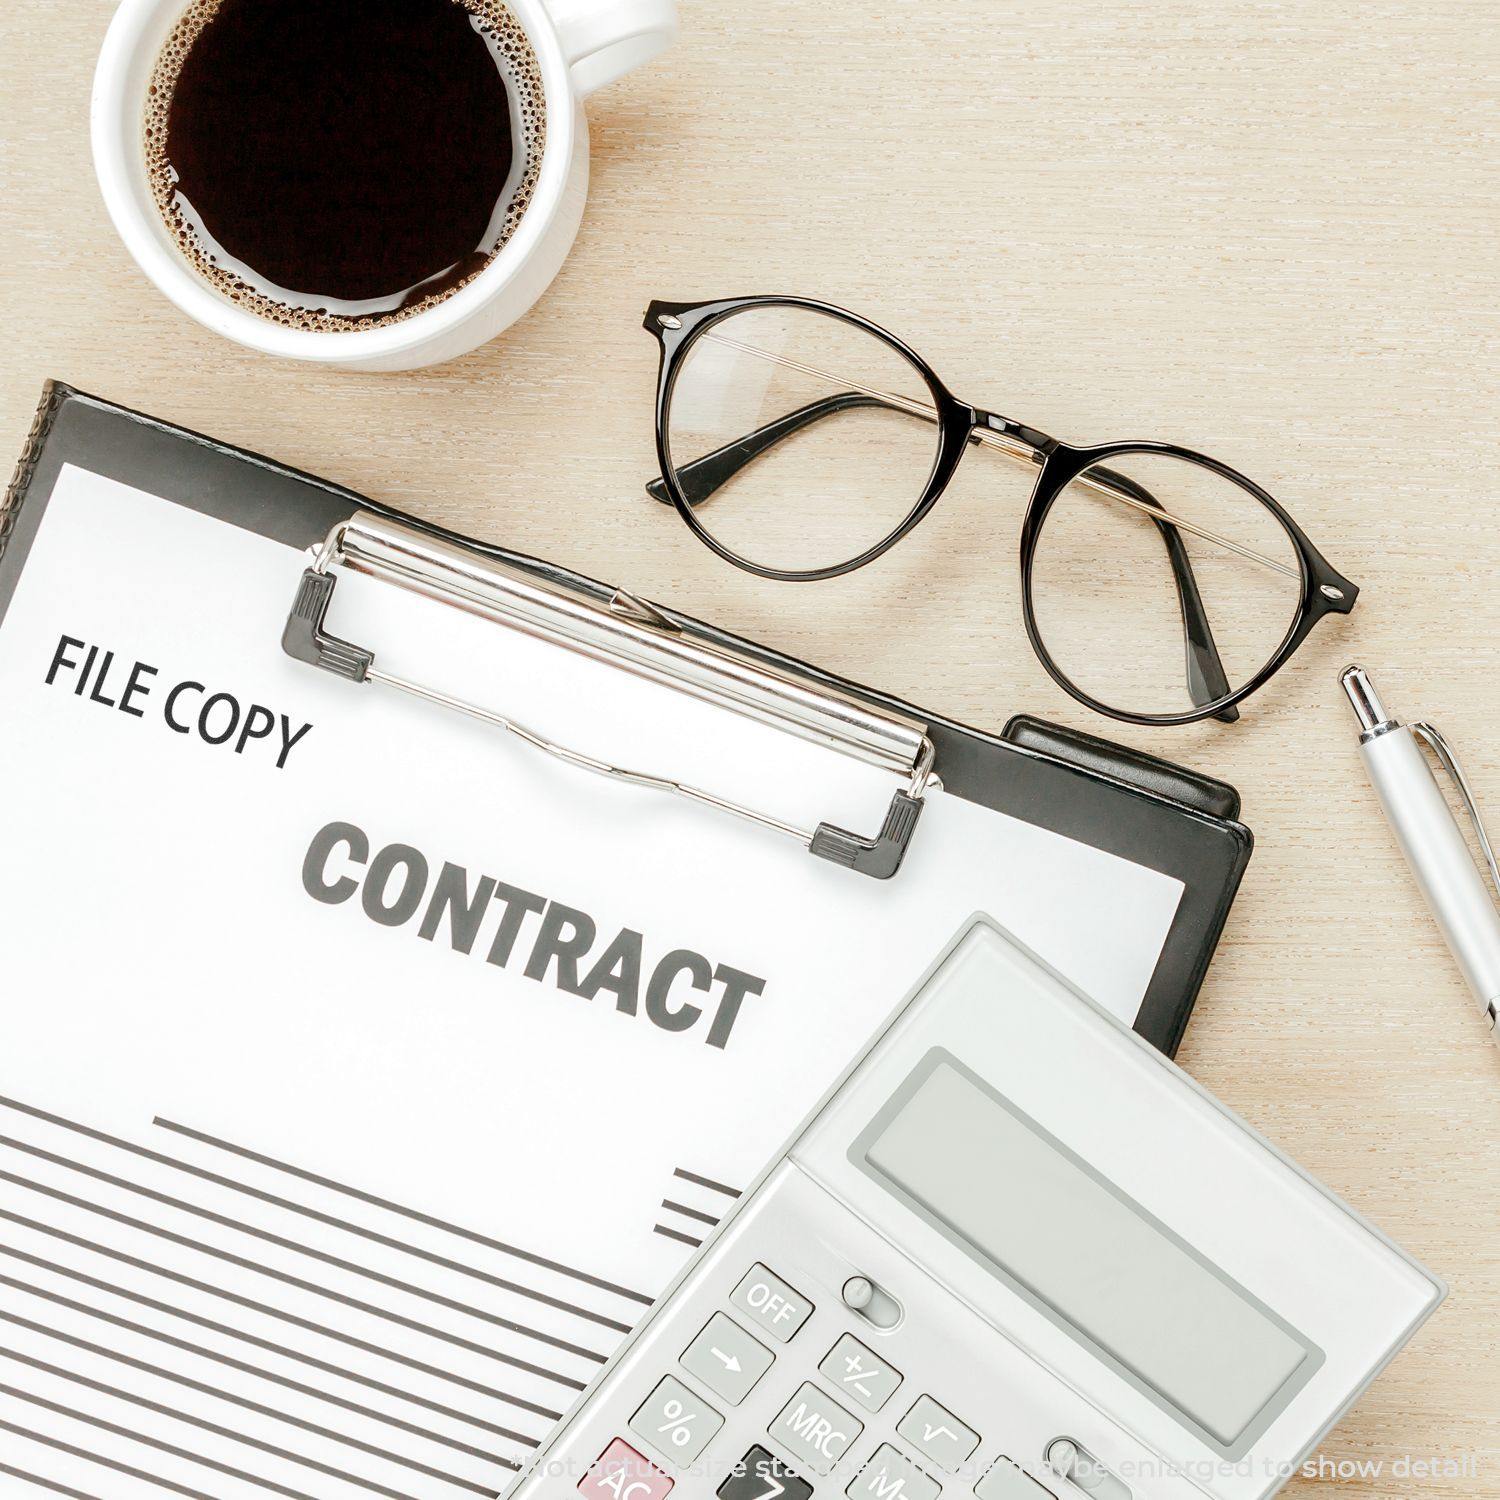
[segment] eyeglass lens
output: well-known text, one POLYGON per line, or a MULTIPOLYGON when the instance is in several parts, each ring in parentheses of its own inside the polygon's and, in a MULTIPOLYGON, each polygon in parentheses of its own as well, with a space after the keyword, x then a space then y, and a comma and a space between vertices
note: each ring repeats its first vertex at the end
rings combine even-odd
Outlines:
POLYGON ((1037 631, 1054 664, 1082 693, 1109 708, 1140 716, 1172 716, 1192 712, 1242 689, 1270 662, 1299 615, 1303 589, 1301 562, 1292 538, 1272 511, 1247 489, 1204 465, 1160 453, 1125 453, 1089 467, 1061 489, 1042 523, 1029 579, 1037 631))
POLYGON ((847 563, 890 536, 921 499, 934 465, 939 438, 932 393, 921 370, 883 340, 841 319, 799 307, 766 304, 717 320, 690 345, 674 384, 665 429, 670 461, 698 520, 725 549, 758 567, 807 572, 847 563), (727 462, 715 463, 711 456, 728 449, 727 462))

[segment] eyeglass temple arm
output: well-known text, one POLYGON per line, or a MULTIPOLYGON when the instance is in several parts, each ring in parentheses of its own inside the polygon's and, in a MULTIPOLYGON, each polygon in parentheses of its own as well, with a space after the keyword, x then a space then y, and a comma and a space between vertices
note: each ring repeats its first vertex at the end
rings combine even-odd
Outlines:
MULTIPOLYGON (((819 421, 848 410, 876 407, 904 411, 903 407, 862 392, 848 391, 815 400, 676 469, 677 479, 689 506, 702 504, 746 466, 780 442, 819 421)), ((1166 520, 1153 521, 1165 544, 1177 591, 1184 630, 1188 687, 1193 701, 1201 707, 1229 695, 1230 689, 1211 629, 1198 584, 1179 530, 1166 520)), ((1117 492, 1154 511, 1163 509, 1148 490, 1114 471, 1097 468, 1089 478, 1097 487, 1117 492)), ((673 504, 665 480, 659 476, 646 484, 647 493, 661 504, 673 504)), ((1036 459, 1007 442, 1001 446, 1008 455, 1032 464, 1036 459)), ((1214 716, 1225 723, 1238 721, 1239 710, 1232 705, 1214 716)), ((984 442, 983 429, 976 429, 970 441, 984 442)))
MULTIPOLYGON (((1166 519, 1153 519, 1167 551, 1178 596, 1184 634, 1187 680, 1192 701, 1201 707, 1227 697, 1231 690, 1212 632, 1199 586, 1179 528, 1166 519)), ((1098 467, 1090 472, 1089 479, 1100 488, 1116 490, 1151 510, 1162 510, 1160 502, 1144 487, 1119 472, 1098 467)), ((1240 716, 1238 708, 1232 704, 1212 716, 1223 723, 1236 722, 1240 716)))
MULTIPOLYGON (((741 470, 778 443, 821 420, 850 409, 871 408, 902 409, 877 397, 854 391, 848 391, 816 400, 676 469, 677 476, 688 504, 694 507, 706 501, 741 470)), ((673 503, 664 479, 659 476, 646 484, 647 493, 658 502, 669 505, 673 503)))

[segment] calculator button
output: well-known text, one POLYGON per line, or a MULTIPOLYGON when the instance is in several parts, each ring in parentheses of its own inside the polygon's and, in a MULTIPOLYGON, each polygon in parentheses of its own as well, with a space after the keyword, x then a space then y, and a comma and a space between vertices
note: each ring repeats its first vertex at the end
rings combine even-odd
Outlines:
POLYGON ((712 1391, 731 1405, 738 1405, 772 1364, 774 1355, 724 1314, 717 1312, 681 1357, 682 1365, 712 1391))
POLYGON ((924 1455, 949 1472, 956 1472, 975 1450, 979 1441, 979 1435, 927 1395, 922 1395, 897 1427, 898 1434, 909 1441, 924 1455))
POLYGON ((672 1376, 664 1377, 631 1419, 629 1427, 655 1449, 679 1463, 691 1463, 723 1425, 723 1417, 672 1376))
POLYGON ((867 1410, 878 1413, 903 1380, 900 1372, 873 1353, 851 1335, 845 1334, 819 1365, 819 1369, 837 1389, 852 1397, 867 1410))
POLYGON ((812 1486, 762 1447, 752 1446, 716 1491, 721 1500, 809 1500, 813 1492, 812 1486))
POLYGON ((806 1461, 816 1474, 826 1474, 861 1433, 863 1424, 808 1382, 804 1384, 770 1427, 768 1432, 797 1457, 806 1461))
POLYGON ((891 1445, 883 1444, 845 1492, 853 1500, 936 1500, 941 1488, 940 1484, 922 1471, 891 1445))
POLYGON ((662 1500, 673 1487, 674 1480, 651 1464, 639 1453, 621 1439, 615 1438, 576 1487, 588 1500, 662 1500))
POLYGON ((975 1494, 979 1500, 1054 1500, 1052 1492, 1033 1479, 1008 1459, 1001 1456, 975 1487, 975 1494))
POLYGON ((763 1265, 756 1263, 731 1294, 731 1302, 780 1342, 786 1342, 796 1333, 813 1310, 813 1305, 763 1265))

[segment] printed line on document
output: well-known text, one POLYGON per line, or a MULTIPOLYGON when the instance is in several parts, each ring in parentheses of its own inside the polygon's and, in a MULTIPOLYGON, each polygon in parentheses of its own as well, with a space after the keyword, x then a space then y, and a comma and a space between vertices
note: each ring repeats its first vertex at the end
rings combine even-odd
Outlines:
MULTIPOLYGON (((210 1458, 182 1449, 146 1434, 139 1433, 4 1384, 0 1384, 0 1395, 5 1395, 64 1417, 154 1449, 165 1454, 258 1486, 283 1496, 288 1500, 318 1500, 318 1498, 247 1471, 243 1471, 210 1458)), ((203 1496, 200 1500, 214 1500, 213 1496, 203 1496)), ((197 1494, 182 1489, 183 1494, 197 1494)))
POLYGON ((668 1226, 657 1224, 653 1226, 655 1233, 675 1240, 695 1248, 701 1247, 704 1241, 668 1226))
POLYGON ((157 1116, 153 1123, 158 1127, 371 1205, 571 1278, 646 1306, 653 1304, 653 1297, 441 1219, 256 1152, 157 1116))
MULTIPOLYGON (((311 1435, 359 1451, 367 1455, 493 1499, 493 1486, 483 1486, 356 1438, 167 1369, 0 1309, 0 1320, 170 1384, 174 1384, 306 1432, 311 1435)), ((99 1390, 187 1422, 193 1419, 133 1396, 101 1386, 99 1390)), ((25 1357, 0 1347, 0 1355, 28 1362, 25 1357)), ((38 1363, 38 1367, 54 1375, 63 1373, 38 1363)))
MULTIPOLYGON (((87 1390, 168 1418, 222 1440, 239 1444, 264 1454, 385 1497, 389 1500, 412 1500, 409 1496, 376 1481, 182 1411, 15 1350, 0 1346, 0 1357, 87 1390)), ((450 1481, 481 1495, 489 1494, 486 1487, 456 1480, 450 1481)), ((135 1441, 150 1442, 146 1434, 130 1433, 135 1441)), ((33 1395, 25 1399, 45 1404, 33 1395)), ((206 1464, 206 1459, 199 1457, 194 1460, 206 1464)))
POLYGON ((669 1199, 663 1199, 660 1206, 670 1211, 675 1212, 712 1227, 716 1226, 721 1221, 713 1215, 669 1199))
POLYGON ((140 1232, 334 1302, 536 1376, 576 1391, 583 1391, 586 1383, 485 1345, 366 1302, 208 1244, 190 1238, 7 1171, 0 1171, 0 1180, 140 1232))
POLYGON ((0 1105, 48 1124, 239 1193, 273 1206, 396 1250, 621 1333, 629 1333, 631 1325, 566 1300, 416 1246, 368 1228, 132 1142, 30 1106, 0 1096, 0 1105))
POLYGON ((99 1500, 99 1497, 84 1492, 65 1485, 55 1480, 24 1471, 4 1463, 0 1463, 0 1475, 16 1478, 35 1487, 66 1497, 70 1500, 99 1500))
MULTIPOLYGON (((441 1368, 379 1346, 300 1316, 140 1259, 126 1253, 0 1208, 0 1218, 117 1262, 349 1346, 532 1413, 550 1421, 560 1420, 562 1413, 441 1368)), ((0 1253, 17 1256, 19 1252, 0 1243, 0 1253)), ((520 1438, 530 1446, 536 1446, 536 1439, 520 1438)))
MULTIPOLYGON (((345 1259, 203 1207, 119 1177, 101 1169, 65 1157, 35 1145, 0 1134, 0 1147, 5 1147, 135 1195, 318 1262, 487 1323, 523 1337, 527 1337, 564 1352, 602 1364, 607 1356, 556 1336, 345 1259)), ((8 1175, 0 1172, 0 1180, 6 1180, 8 1175)), ((538 1371, 540 1367, 520 1366, 538 1371)), ((630 1330, 620 1325, 622 1333, 630 1330)))
POLYGON ((186 1497, 186 1500, 216 1500, 216 1497, 149 1473, 105 1456, 91 1452, 47 1435, 30 1430, 0 1418, 0 1430, 76 1458, 161 1488, 165 1491, 186 1497))
MULTIPOLYGON (((487 1450, 440 1433, 429 1431, 410 1422, 214 1350, 0 1273, 0 1286, 4 1286, 163 1345, 322 1402, 437 1445, 448 1447, 477 1459, 516 1468, 516 1464, 487 1450)), ((482 1422, 472 1416, 435 1406, 440 1413, 490 1430, 503 1437, 527 1441, 524 1436, 482 1422)), ((189 1316, 90 1278, 82 1278, 99 1288, 179 1316, 189 1316)), ((235 1339, 247 1337, 231 1329, 202 1320, 192 1319, 235 1339)), ((330 1372, 356 1382, 368 1383, 355 1373, 327 1366, 330 1372)), ((276 1352, 297 1360, 298 1353, 269 1346, 276 1352)), ((376 1387, 390 1394, 413 1399, 391 1387, 376 1387)), ((48 1330, 49 1337, 68 1338, 59 1332, 48 1330)), ((47 1269, 73 1274, 42 1262, 47 1269)), ((0 1318, 11 1316, 0 1311, 0 1318)))
POLYGON ((740 1191, 702 1175, 681 1167, 674 1168, 673 1175, 682 1179, 738 1200, 741 1195, 740 1191))

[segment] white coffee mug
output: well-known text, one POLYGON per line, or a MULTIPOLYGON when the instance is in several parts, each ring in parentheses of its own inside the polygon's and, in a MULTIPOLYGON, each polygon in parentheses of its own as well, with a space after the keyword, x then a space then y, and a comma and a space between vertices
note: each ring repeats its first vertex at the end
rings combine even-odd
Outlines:
POLYGON ((659 54, 674 40, 678 27, 674 0, 506 0, 539 61, 545 96, 545 143, 536 188, 514 233, 479 275, 430 309, 385 326, 338 331, 289 328, 259 316, 213 287, 192 268, 158 210, 148 176, 144 134, 147 94, 155 61, 189 0, 123 0, 110 25, 96 70, 91 117, 93 155, 103 197, 116 228, 143 271, 179 308, 218 333, 267 353, 359 370, 394 370, 433 364, 458 356, 489 340, 527 311, 555 277, 576 237, 588 188, 588 130, 582 101, 588 94, 659 54))

